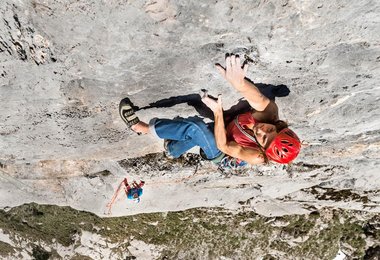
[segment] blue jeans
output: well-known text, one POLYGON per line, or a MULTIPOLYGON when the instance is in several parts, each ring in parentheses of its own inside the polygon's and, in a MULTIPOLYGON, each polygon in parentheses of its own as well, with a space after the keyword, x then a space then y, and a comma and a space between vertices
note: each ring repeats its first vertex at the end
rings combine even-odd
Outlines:
POLYGON ((171 140, 168 144, 168 153, 175 158, 179 157, 187 151, 195 146, 199 146, 204 152, 207 158, 211 160, 221 155, 222 153, 217 147, 213 131, 204 123, 202 119, 195 117, 185 119, 181 118, 176 118, 172 120, 168 119, 162 119, 154 118, 149 122, 149 126, 152 133, 162 139, 167 139, 171 140))

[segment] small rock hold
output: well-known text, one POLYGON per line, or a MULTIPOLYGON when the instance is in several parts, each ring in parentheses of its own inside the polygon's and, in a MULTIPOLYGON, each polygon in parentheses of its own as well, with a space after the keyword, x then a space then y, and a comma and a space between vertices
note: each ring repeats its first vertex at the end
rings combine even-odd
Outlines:
POLYGON ((281 2, 281 6, 284 7, 288 5, 288 0, 284 0, 281 2))

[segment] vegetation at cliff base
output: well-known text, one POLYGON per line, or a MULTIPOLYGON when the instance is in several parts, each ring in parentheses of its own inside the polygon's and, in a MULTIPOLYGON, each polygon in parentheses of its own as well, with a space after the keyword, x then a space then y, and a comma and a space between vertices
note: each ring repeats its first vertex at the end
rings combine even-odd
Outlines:
MULTIPOLYGON (((378 216, 360 212, 326 209, 306 215, 296 215, 280 217, 264 217, 249 211, 232 212, 221 208, 214 208, 210 209, 200 208, 178 212, 154 213, 122 217, 101 218, 94 214, 65 207, 49 205, 40 205, 31 203, 0 212, 0 229, 12 239, 14 245, 4 242, 0 242, 0 255, 5 256, 15 255, 22 250, 21 240, 30 246, 32 256, 47 260, 50 256, 59 257, 54 245, 58 243, 63 246, 75 248, 80 246, 80 238, 83 232, 87 231, 99 235, 109 243, 120 244, 111 250, 115 250, 115 255, 126 256, 131 256, 128 249, 131 240, 138 240, 158 247, 160 258, 193 258, 206 257, 210 258, 221 256, 244 259, 249 259, 252 253, 267 258, 283 256, 283 258, 332 259, 340 249, 352 257, 363 258, 370 247, 366 240, 379 241, 380 235, 378 224, 380 220, 378 216), (46 245, 53 249, 49 252, 43 249, 46 245), (367 220, 362 218, 358 218, 364 214, 367 220)), ((73 252, 73 256, 79 256, 73 252)))

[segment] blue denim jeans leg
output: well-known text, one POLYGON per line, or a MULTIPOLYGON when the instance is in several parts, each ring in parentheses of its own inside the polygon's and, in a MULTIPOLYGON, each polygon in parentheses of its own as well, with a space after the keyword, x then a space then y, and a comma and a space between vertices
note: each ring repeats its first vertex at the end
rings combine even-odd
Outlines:
POLYGON ((178 158, 187 151, 195 146, 200 146, 209 160, 217 157, 222 154, 217 147, 213 131, 204 123, 202 119, 194 117, 185 119, 181 118, 169 119, 159 119, 155 118, 148 122, 152 133, 158 136, 159 138, 173 140, 168 145, 168 151, 173 157, 178 158))

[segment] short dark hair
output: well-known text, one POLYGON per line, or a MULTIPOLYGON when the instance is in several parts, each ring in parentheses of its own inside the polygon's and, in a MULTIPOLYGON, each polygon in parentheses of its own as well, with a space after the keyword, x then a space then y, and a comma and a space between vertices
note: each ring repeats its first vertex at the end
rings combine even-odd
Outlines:
POLYGON ((286 128, 288 128, 288 126, 287 122, 286 122, 282 120, 278 120, 274 122, 274 124, 276 128, 277 133, 278 133, 282 130, 286 128))

